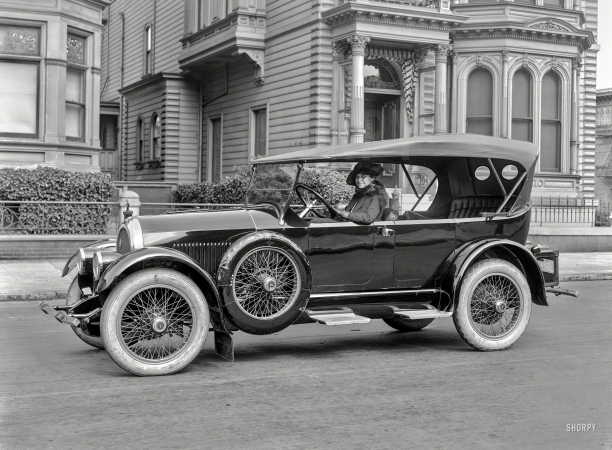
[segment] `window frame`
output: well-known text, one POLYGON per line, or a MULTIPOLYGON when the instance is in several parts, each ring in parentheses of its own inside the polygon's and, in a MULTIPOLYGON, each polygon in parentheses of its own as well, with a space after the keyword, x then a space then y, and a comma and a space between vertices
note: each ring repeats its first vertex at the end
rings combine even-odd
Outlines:
POLYGON ((466 80, 466 91, 465 114, 465 132, 469 134, 469 123, 470 119, 480 120, 485 119, 490 120, 491 128, 491 134, 488 136, 496 136, 495 119, 495 108, 496 104, 495 99, 495 74, 488 68, 484 66, 477 66, 468 73, 466 80), (469 99, 470 97, 470 79, 477 71, 486 71, 491 78, 491 98, 490 96, 491 104, 491 116, 478 115, 470 116, 469 104, 470 105, 469 99))
MULTIPOLYGON (((12 138, 35 139, 40 139, 40 116, 41 104, 40 106, 41 98, 41 66, 40 62, 42 58, 38 57, 20 58, 19 55, 11 55, 3 54, 0 58, 0 62, 6 62, 12 64, 30 64, 36 66, 36 70, 37 74, 36 79, 36 98, 35 102, 36 108, 36 115, 34 129, 35 127, 35 133, 14 133, 0 132, 0 137, 12 138)), ((39 36, 42 36, 42 32, 39 27, 39 36)), ((27 27, 31 29, 35 27, 27 27)))
POLYGON ((153 73, 153 27, 151 23, 147 23, 144 28, 143 51, 143 76, 149 75, 153 73))
POLYGON ((270 112, 269 103, 253 105, 249 109, 249 160, 256 160, 257 158, 264 157, 269 155, 269 128, 270 124, 269 119, 270 112), (257 139, 257 113, 264 110, 265 110, 265 153, 262 155, 256 155, 257 139))
POLYGON ((86 77, 87 73, 87 68, 73 63, 68 63, 66 70, 66 81, 68 77, 68 71, 71 70, 79 71, 81 76, 81 84, 80 88, 81 92, 81 102, 65 99, 65 109, 67 105, 80 106, 80 128, 82 132, 82 136, 76 137, 67 135, 66 129, 64 129, 65 136, 67 141, 76 142, 84 142, 86 137, 86 114, 87 110, 86 97, 86 91, 87 81, 86 77))
POLYGON ((202 29, 212 25, 224 19, 234 11, 238 6, 236 0, 198 0, 197 5, 197 17, 198 29, 202 29), (219 17, 212 17, 213 12, 212 1, 219 3, 220 1, 222 10, 219 17))
POLYGON ((530 138, 529 142, 535 143, 535 130, 534 105, 535 91, 534 74, 526 68, 520 68, 514 72, 510 81, 512 92, 511 91, 512 107, 510 113, 510 135, 511 139, 515 139, 514 135, 514 126, 515 122, 526 123, 530 124, 529 135, 530 133, 530 138), (514 113, 515 109, 515 84, 514 84, 516 75, 521 72, 528 74, 529 78, 529 99, 528 103, 530 116, 527 118, 519 117, 515 117, 514 113))
POLYGON ((144 127, 144 122, 141 116, 137 117, 136 128, 136 163, 143 163, 145 160, 145 150, 144 127))
POLYGON ((564 173, 563 150, 564 129, 563 120, 563 92, 564 86, 562 77, 552 69, 542 74, 540 85, 540 137, 538 146, 540 155, 538 162, 538 172, 543 173, 560 174, 564 173), (552 170, 549 168, 542 168, 542 141, 544 126, 545 123, 550 124, 557 124, 558 139, 556 153, 558 160, 559 167, 552 170), (557 119, 550 119, 544 118, 544 105, 543 98, 545 77, 552 75, 557 78, 557 119))
POLYGON ((206 169, 207 181, 212 182, 217 180, 213 180, 213 159, 214 121, 219 120, 220 126, 219 160, 219 179, 223 179, 223 153, 224 135, 223 131, 224 127, 224 115, 222 114, 207 117, 207 149, 206 162, 207 160, 206 169))

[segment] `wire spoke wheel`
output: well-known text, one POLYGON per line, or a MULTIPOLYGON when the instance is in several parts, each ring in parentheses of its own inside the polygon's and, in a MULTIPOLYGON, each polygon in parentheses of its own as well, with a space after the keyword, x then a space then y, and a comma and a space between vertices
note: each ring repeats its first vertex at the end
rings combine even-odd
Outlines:
POLYGON ((518 340, 525 330, 530 318, 532 301, 530 287, 524 275, 516 265, 504 260, 491 258, 474 263, 466 272, 461 283, 457 304, 453 318, 457 330, 464 341, 477 350, 488 351, 503 350, 508 348, 518 340))
POLYGON ((278 248, 267 247, 263 248, 257 248, 244 255, 237 265, 234 271, 232 287, 235 301, 240 310, 250 317, 257 319, 271 319, 281 316, 291 308, 298 298, 301 287, 301 279, 299 270, 293 258, 285 250, 278 248))
POLYGON ((492 274, 483 279, 473 290, 469 307, 471 320, 477 332, 488 338, 501 338, 512 332, 516 326, 521 312, 522 298, 519 289, 513 280, 504 274, 492 274))
POLYGON ((193 318, 193 308, 187 300, 180 292, 168 286, 151 286, 137 292, 126 303, 120 314, 120 331, 123 347, 136 358, 145 361, 163 362, 179 352, 186 345, 192 332, 193 318))

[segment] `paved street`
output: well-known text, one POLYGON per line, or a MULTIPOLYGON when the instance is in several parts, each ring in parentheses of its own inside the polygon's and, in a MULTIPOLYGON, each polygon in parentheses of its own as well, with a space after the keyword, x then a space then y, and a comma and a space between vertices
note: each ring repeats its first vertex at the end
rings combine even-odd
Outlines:
POLYGON ((93 350, 77 339, 69 328, 41 313, 34 302, 1 302, 0 308, 0 449, 28 448, 107 448, 322 449, 326 448, 373 449, 438 448, 503 449, 612 449, 612 386, 611 281, 563 283, 582 292, 581 298, 554 297, 550 308, 534 306, 531 321, 525 335, 509 351, 489 353, 474 352, 458 337, 451 320, 438 320, 421 332, 409 334, 396 333, 379 321, 369 325, 338 327, 299 325, 272 336, 237 335, 236 361, 232 364, 214 356, 211 338, 196 361, 180 374, 158 378, 139 378, 129 375, 113 363, 104 351, 93 350), (567 432, 568 424, 597 424, 594 432, 567 432))

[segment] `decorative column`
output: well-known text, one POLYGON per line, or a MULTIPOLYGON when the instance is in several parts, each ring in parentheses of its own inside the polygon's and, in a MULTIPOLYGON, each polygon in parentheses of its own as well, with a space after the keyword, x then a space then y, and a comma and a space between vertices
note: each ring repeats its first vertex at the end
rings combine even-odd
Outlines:
POLYGON ((578 114, 579 90, 579 74, 581 66, 581 62, 580 58, 574 58, 572 61, 572 80, 571 103, 571 120, 570 143, 570 174, 574 175, 578 174, 578 114))
POLYGON ((452 78, 453 76, 452 87, 451 118, 451 133, 457 133, 458 121, 458 105, 457 101, 458 83, 458 53, 454 51, 451 52, 452 64, 453 69, 452 72, 452 78))
POLYGON ((448 133, 447 120, 447 62, 448 52, 453 48, 448 45, 437 45, 435 52, 435 62, 436 66, 435 73, 435 98, 434 121, 434 133, 448 133))
POLYGON ((351 47, 352 51, 352 95, 350 125, 350 143, 360 143, 364 142, 365 131, 364 112, 364 65, 365 49, 370 38, 365 36, 353 35, 348 38, 347 41, 351 47))
POLYGON ((502 103, 501 126, 501 138, 508 138, 508 117, 509 113, 508 109, 509 105, 508 94, 508 72, 509 52, 505 49, 502 53, 502 84, 503 88, 502 103))

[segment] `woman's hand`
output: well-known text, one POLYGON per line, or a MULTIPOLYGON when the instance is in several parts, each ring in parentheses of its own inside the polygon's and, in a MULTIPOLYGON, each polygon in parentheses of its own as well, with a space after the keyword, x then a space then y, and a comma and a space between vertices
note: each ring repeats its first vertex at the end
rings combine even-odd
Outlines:
POLYGON ((338 209, 334 208, 334 210, 338 216, 339 216, 345 219, 348 219, 349 215, 349 212, 343 209, 338 209))

